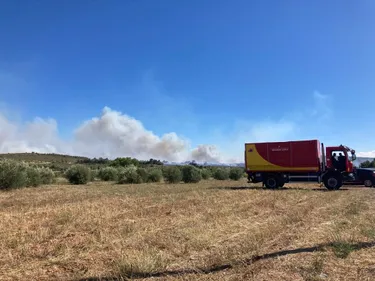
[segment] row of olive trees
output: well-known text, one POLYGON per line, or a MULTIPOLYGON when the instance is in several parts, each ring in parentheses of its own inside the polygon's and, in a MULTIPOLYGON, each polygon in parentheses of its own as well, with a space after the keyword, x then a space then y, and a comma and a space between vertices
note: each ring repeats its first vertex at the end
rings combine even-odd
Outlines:
POLYGON ((366 160, 368 161, 363 162, 360 164, 360 168, 375 168, 375 159, 371 160, 373 161, 366 160))
POLYGON ((98 170, 93 170, 86 166, 81 164, 77 164, 72 166, 65 172, 65 176, 71 184, 85 184, 96 179, 107 181, 114 181, 120 184, 134 184, 154 182, 159 182, 163 180, 168 183, 177 183, 181 182, 190 183, 195 183, 199 182, 203 179, 213 178, 219 180, 225 180, 229 179, 234 180, 240 180, 244 175, 243 168, 216 168, 214 169, 198 168, 191 165, 179 166, 174 166, 154 167, 148 168, 138 167, 132 164, 125 167, 120 166, 118 167, 109 166, 101 168, 98 170))
MULTIPOLYGON (((190 183, 196 183, 204 179, 208 179, 213 178, 219 180, 228 180, 226 179, 239 180, 244 176, 244 172, 242 168, 199 168, 192 165, 178 166, 160 166, 144 168, 133 165, 115 167, 108 166, 95 170, 90 169, 87 165, 80 164, 76 164, 67 169, 63 174, 71 184, 84 184, 97 179, 105 181, 114 181, 120 184, 132 183, 133 184, 155 182, 160 182, 163 180, 168 183, 177 183, 181 182, 190 183)), ((52 169, 14 160, 4 159, 0 159, 0 189, 7 189, 23 187, 35 187, 44 184, 50 184, 55 182, 56 174, 52 169)))
POLYGON ((7 189, 25 187, 35 187, 44 184, 50 184, 55 182, 55 175, 53 171, 49 168, 44 167, 40 167, 22 162, 14 160, 6 159, 0 159, 0 189, 7 189))

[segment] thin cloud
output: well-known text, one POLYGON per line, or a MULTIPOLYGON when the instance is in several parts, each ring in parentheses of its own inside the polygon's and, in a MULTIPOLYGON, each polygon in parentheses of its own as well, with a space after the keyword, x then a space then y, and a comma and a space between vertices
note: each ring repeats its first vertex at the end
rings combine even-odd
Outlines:
POLYGON ((222 132, 218 134, 218 128, 215 129, 216 133, 215 137, 221 150, 225 152, 225 159, 227 159, 235 157, 236 161, 243 161, 243 143, 250 142, 285 141, 295 139, 321 138, 330 127, 329 125, 334 112, 331 108, 331 100, 329 96, 316 91, 306 99, 306 104, 311 105, 302 108, 286 110, 285 115, 276 120, 268 119, 251 120, 251 123, 247 120, 238 120, 235 125, 233 130, 230 134, 222 132))
POLYGON ((330 96, 326 95, 323 94, 318 91, 314 91, 313 95, 314 103, 312 108, 310 112, 312 117, 314 117, 316 121, 322 122, 330 119, 333 115, 333 111, 330 96))
POLYGON ((375 150, 371 151, 365 152, 360 152, 356 153, 357 157, 373 158, 375 158, 375 150))

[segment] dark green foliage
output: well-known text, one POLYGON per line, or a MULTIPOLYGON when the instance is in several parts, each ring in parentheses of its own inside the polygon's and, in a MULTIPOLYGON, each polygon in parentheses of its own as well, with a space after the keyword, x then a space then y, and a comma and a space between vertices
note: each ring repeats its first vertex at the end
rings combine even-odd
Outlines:
POLYGON ((368 161, 368 160, 360 164, 360 168, 375 168, 375 159, 372 161, 368 161))
POLYGON ((127 157, 125 158, 117 158, 110 163, 110 166, 119 167, 125 167, 133 165, 134 166, 139 166, 139 162, 138 160, 134 158, 127 157))
POLYGON ((28 167, 25 163, 16 161, 17 160, 5 159, 1 159, 0 162, 0 189, 7 189, 23 187, 27 185, 27 167, 28 167))
POLYGON ((135 165, 131 165, 125 168, 120 168, 119 171, 118 181, 116 181, 120 184, 139 184, 143 182, 141 175, 137 172, 137 167, 133 166, 135 165))
POLYGON ((100 180, 107 181, 117 181, 118 177, 118 171, 116 168, 112 167, 103 167, 105 168, 101 168, 98 173, 98 177, 100 180))
POLYGON ((200 169, 199 169, 192 165, 186 165, 188 166, 183 166, 181 170, 182 174, 182 180, 186 183, 196 183, 200 181, 201 181, 202 177, 200 169))
POLYGON ((209 169, 203 168, 201 171, 202 179, 205 179, 206 180, 210 178, 211 177, 211 173, 209 169))
POLYGON ((148 175, 148 181, 151 182, 160 182, 162 180, 163 176, 162 170, 158 168, 153 168, 149 170, 148 175))
POLYGON ((100 165, 108 165, 116 167, 116 166, 120 166, 124 167, 128 166, 132 164, 136 166, 142 165, 143 166, 163 165, 163 162, 159 160, 155 159, 151 159, 144 161, 138 160, 134 158, 127 157, 123 158, 118 158, 114 160, 110 160, 107 158, 103 158, 99 157, 101 158, 92 158, 94 159, 86 158, 80 159, 75 162, 79 164, 100 165))
POLYGON ((150 158, 152 159, 145 161, 139 161, 141 165, 146 166, 150 166, 148 165, 152 166, 156 165, 157 166, 162 166, 163 164, 163 162, 159 160, 154 159, 150 158))
POLYGON ((40 175, 41 184, 51 184, 55 182, 56 178, 55 174, 52 169, 45 167, 40 167, 38 170, 38 171, 40 175))
POLYGON ((149 179, 148 176, 149 178, 148 171, 144 168, 139 168, 138 167, 137 172, 140 176, 142 180, 143 183, 147 183, 149 179))
POLYGON ((55 176, 52 170, 48 168, 44 167, 39 167, 35 165, 31 165, 21 162, 15 160, 7 159, 0 159, 0 189, 6 189, 24 187, 34 187, 38 186, 42 184, 49 184, 54 182, 55 176))
POLYGON ((167 166, 163 171, 164 180, 169 183, 177 183, 181 182, 182 178, 182 174, 181 169, 175 166, 167 166))
POLYGON ((229 179, 229 169, 225 168, 216 168, 213 174, 213 178, 217 180, 225 180, 229 179))
POLYGON ((107 158, 103 158, 99 157, 101 158, 96 159, 98 158, 89 159, 91 158, 86 158, 77 160, 76 164, 107 164, 111 161, 107 158))
POLYGON ((38 168, 30 166, 26 168, 27 178, 26 186, 29 187, 36 187, 40 185, 41 183, 41 179, 40 174, 38 170, 38 168))
POLYGON ((239 180, 243 177, 244 173, 244 169, 242 168, 233 167, 231 168, 230 169, 229 174, 229 178, 232 180, 238 181, 239 180))
POLYGON ((91 169, 86 166, 82 164, 76 164, 72 166, 66 171, 65 176, 71 184, 84 184, 88 183, 91 179, 91 169))

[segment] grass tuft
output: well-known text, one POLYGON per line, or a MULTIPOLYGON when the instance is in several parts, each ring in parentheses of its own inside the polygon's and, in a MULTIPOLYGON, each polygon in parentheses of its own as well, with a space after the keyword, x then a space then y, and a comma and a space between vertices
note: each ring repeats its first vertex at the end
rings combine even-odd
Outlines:
POLYGON ((356 250, 356 247, 351 243, 344 241, 336 241, 331 244, 331 248, 332 248, 334 253, 336 257, 341 258, 343 259, 348 257, 350 253, 356 250))
POLYGON ((126 255, 120 258, 118 262, 116 263, 114 268, 115 272, 117 272, 116 276, 123 278, 146 277, 154 273, 158 272, 165 271, 167 267, 167 264, 160 252, 153 250, 145 252, 144 251, 135 253, 131 255, 126 255))

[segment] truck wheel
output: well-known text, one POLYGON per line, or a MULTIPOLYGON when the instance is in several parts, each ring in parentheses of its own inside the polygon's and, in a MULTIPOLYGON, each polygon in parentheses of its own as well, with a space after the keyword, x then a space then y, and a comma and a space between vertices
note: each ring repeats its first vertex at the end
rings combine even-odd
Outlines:
POLYGON ((342 185, 342 179, 341 175, 331 174, 329 174, 324 177, 324 183, 325 187, 329 190, 339 190, 342 185))
POLYGON ((273 176, 268 176, 270 177, 267 177, 264 184, 265 184, 266 188, 271 189, 275 189, 279 187, 279 182, 277 177, 273 176))
POLYGON ((365 180, 364 183, 365 187, 372 187, 373 185, 372 181, 370 180, 365 180))

